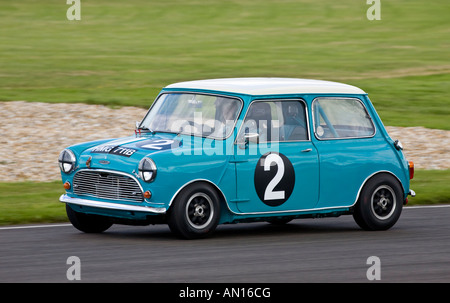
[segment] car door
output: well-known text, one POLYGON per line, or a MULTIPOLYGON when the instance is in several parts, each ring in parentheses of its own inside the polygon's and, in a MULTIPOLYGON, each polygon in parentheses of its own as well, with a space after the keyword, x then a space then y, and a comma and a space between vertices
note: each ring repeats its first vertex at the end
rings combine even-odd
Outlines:
POLYGON ((382 170, 381 164, 388 157, 385 139, 376 136, 376 129, 370 115, 361 99, 354 97, 318 97, 312 102, 314 131, 314 142, 320 154, 320 186, 321 192, 318 207, 323 208, 349 206, 355 203, 362 185, 368 177, 377 171, 382 170))
POLYGON ((252 101, 236 139, 234 160, 236 164, 237 196, 237 207, 241 213, 258 213, 285 212, 310 209, 314 208, 318 201, 319 183, 318 153, 310 139, 305 101, 301 100, 285 99, 287 100, 264 100, 252 101))

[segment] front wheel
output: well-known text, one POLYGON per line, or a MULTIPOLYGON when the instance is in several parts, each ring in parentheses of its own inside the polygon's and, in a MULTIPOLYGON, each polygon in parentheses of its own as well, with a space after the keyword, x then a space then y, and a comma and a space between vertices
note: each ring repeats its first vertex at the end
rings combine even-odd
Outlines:
POLYGON ((353 216, 358 225, 365 230, 386 230, 392 227, 397 221, 401 214, 403 203, 403 193, 402 188, 397 179, 390 175, 384 174, 380 174, 370 179, 363 188, 362 190, 354 211, 353 216))
POLYGON ((220 216, 220 207, 219 198, 215 190, 210 185, 202 183, 196 183, 182 190, 175 199, 168 215, 168 223, 171 230, 173 232, 182 238, 191 239, 207 237, 213 233, 218 224, 220 216))

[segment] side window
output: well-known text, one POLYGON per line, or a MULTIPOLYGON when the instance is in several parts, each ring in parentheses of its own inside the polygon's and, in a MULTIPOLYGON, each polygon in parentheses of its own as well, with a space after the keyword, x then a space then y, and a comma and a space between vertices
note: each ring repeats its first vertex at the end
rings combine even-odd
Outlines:
POLYGON ((318 98, 313 101, 314 124, 314 128, 317 139, 355 138, 370 137, 375 133, 375 129, 371 119, 363 104, 359 99, 353 98, 318 98))
POLYGON ((269 142, 300 141, 309 140, 307 128, 307 122, 304 102, 295 100, 283 101, 256 101, 252 103, 247 113, 243 124, 238 135, 237 143, 243 143, 246 135, 251 142, 260 142, 258 143, 269 142))

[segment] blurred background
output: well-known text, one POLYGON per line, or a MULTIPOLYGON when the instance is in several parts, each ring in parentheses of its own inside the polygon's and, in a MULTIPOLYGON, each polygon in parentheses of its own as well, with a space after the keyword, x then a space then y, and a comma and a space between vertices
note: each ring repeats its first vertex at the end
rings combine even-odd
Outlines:
POLYGON ((418 196, 409 200, 412 204, 450 203, 449 155, 450 151, 450 103, 448 97, 450 78, 450 1, 399 0, 395 1, 380 0, 380 20, 368 20, 367 11, 372 5, 363 0, 278 0, 234 0, 169 0, 165 1, 143 0, 114 1, 110 0, 81 0, 80 20, 67 20, 67 11, 72 5, 63 0, 36 1, 32 0, 10 1, 0 0, 0 146, 0 224, 66 220, 62 205, 56 201, 63 190, 58 179, 56 157, 60 150, 93 133, 103 138, 132 133, 135 120, 140 120, 162 87, 178 81, 212 78, 260 76, 324 79, 355 85, 366 91, 391 135, 406 137, 405 152, 434 161, 432 166, 420 165, 412 186, 418 196), (37 209, 25 214, 18 205, 29 205, 32 200, 37 209), (56 170, 56 176, 33 177, 46 170, 56 170), (80 138, 70 137, 69 132, 81 134, 78 128, 82 124, 85 131, 80 138), (71 114, 80 121, 70 119, 61 124, 61 120, 71 114), (125 106, 133 109, 133 113, 123 111, 125 106), (97 106, 84 108, 79 103, 97 106), (19 146, 27 152, 13 150, 19 146), (50 160, 40 160, 50 154, 50 160), (414 145, 421 150, 414 153, 414 145))

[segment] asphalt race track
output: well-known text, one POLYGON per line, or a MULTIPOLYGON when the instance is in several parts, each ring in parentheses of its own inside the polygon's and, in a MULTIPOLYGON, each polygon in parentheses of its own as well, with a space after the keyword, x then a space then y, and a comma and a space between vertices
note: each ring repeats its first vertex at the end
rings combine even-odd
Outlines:
POLYGON ((367 264, 368 257, 377 256, 380 262, 379 271, 380 282, 450 282, 450 205, 435 207, 409 207, 404 210, 400 219, 391 230, 380 232, 368 232, 360 230, 350 215, 337 218, 295 220, 284 226, 274 226, 267 223, 251 223, 219 226, 213 238, 192 241, 176 239, 165 225, 134 227, 116 225, 103 234, 83 234, 68 224, 58 224, 6 227, 0 227, 0 282, 59 282, 78 283, 67 279, 67 273, 71 265, 67 260, 70 256, 79 257, 79 282, 357 282, 378 283, 368 279, 366 274, 374 263, 367 264))

